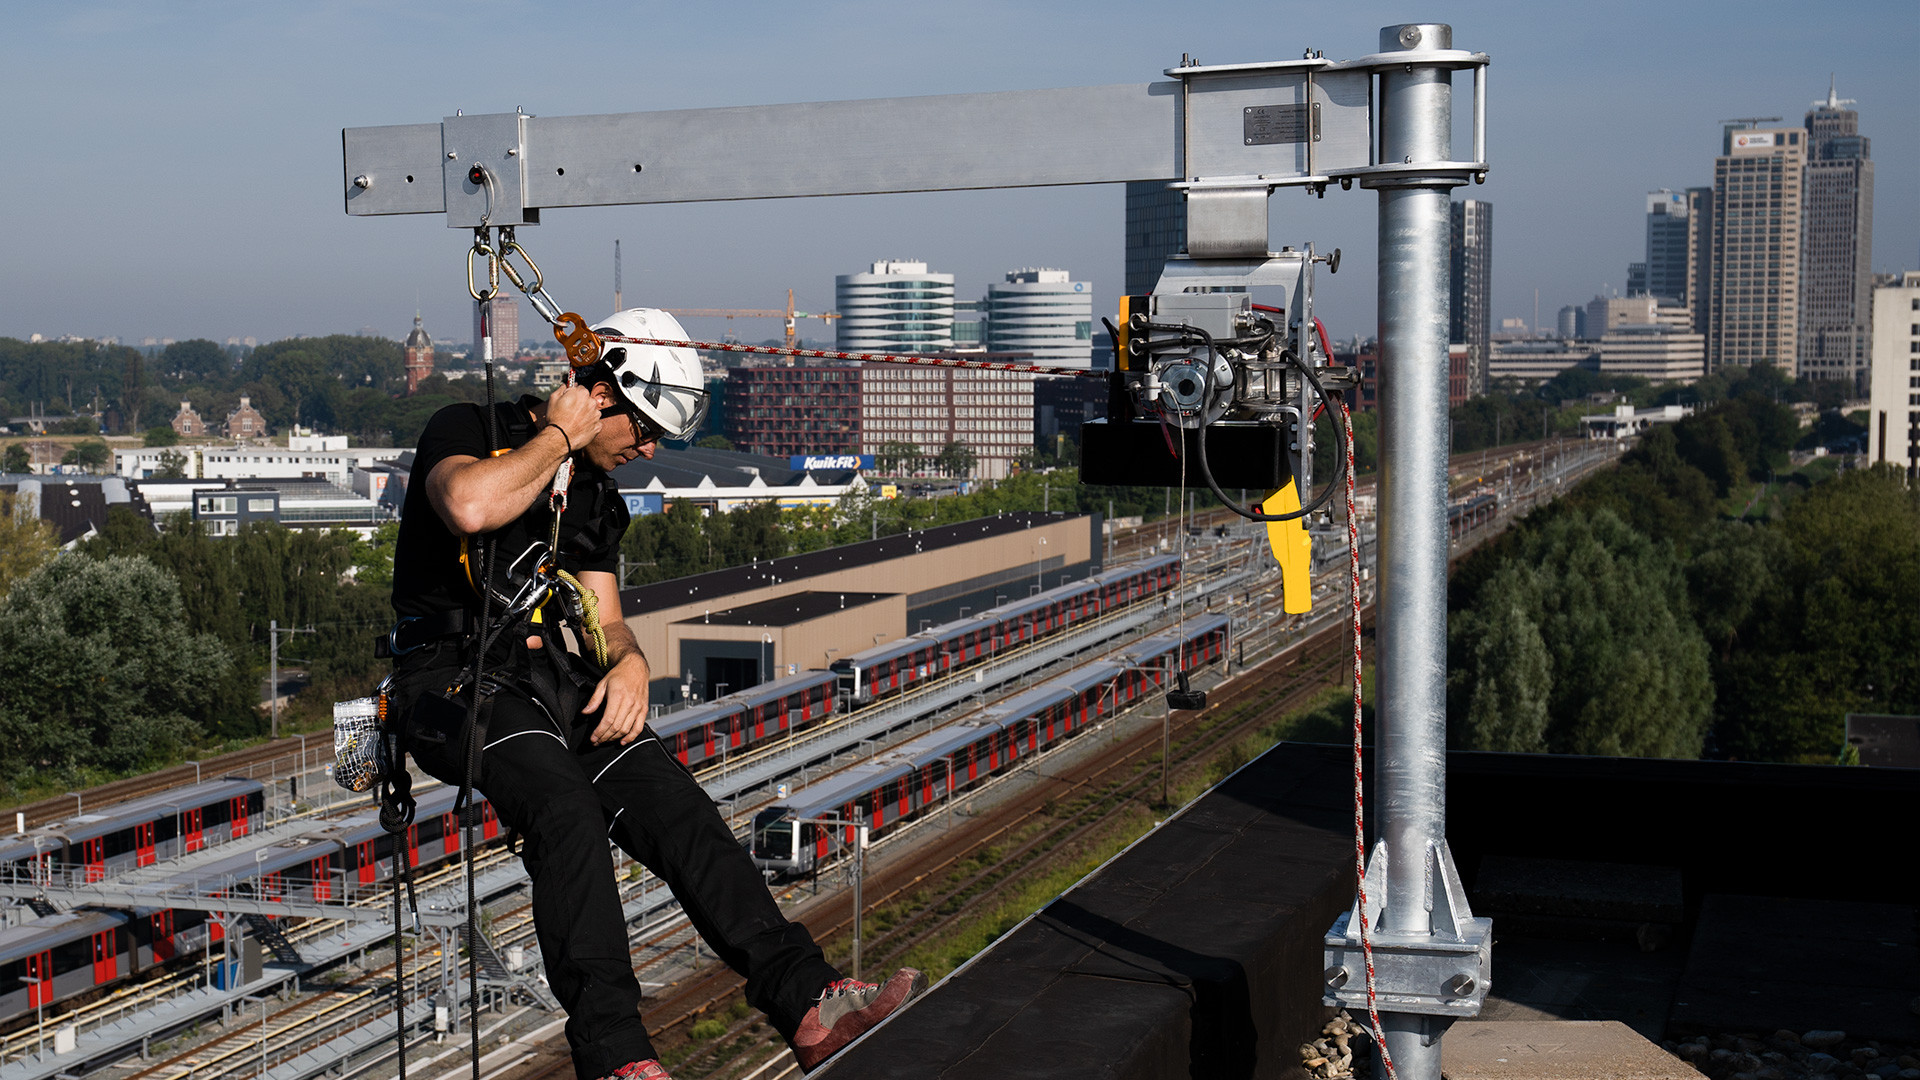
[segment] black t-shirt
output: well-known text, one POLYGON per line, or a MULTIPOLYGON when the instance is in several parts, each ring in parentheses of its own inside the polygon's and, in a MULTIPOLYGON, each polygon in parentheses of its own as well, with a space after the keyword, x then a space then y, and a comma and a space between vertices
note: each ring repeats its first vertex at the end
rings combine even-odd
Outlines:
MULTIPOLYGON (((462 541, 436 512, 427 494, 427 479, 435 465, 452 456, 485 459, 489 454, 484 408, 463 402, 440 409, 429 421, 420 438, 409 479, 395 552, 393 606, 398 616, 424 616, 462 608, 477 613, 480 599, 461 561, 462 541)), ((619 542, 631 518, 611 476, 577 457, 559 532, 559 566, 576 575, 584 571, 616 571, 619 542)), ((502 578, 511 562, 534 541, 546 542, 552 533, 552 517, 543 495, 517 520, 492 535, 496 578, 502 578)), ((529 410, 539 400, 525 396, 517 402, 495 404, 501 447, 518 449, 539 432, 529 410)))

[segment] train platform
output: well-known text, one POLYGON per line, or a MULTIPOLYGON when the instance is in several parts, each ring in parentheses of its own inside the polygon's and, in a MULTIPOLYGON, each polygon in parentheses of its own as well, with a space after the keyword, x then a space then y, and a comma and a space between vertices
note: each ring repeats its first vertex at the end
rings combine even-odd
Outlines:
MULTIPOLYGON (((1829 1029, 1905 1043, 1912 1035, 1920 975, 1913 929, 1920 889, 1910 875, 1874 875, 1870 896, 1854 874, 1806 872, 1811 851, 1825 867, 1885 867, 1885 839, 1920 798, 1920 770, 1456 753, 1448 755, 1449 839, 1477 914, 1491 914, 1498 937, 1485 1019, 1456 1024, 1444 1040, 1464 1053, 1504 1044, 1513 1022, 1616 1022, 1604 1041, 1659 1060, 1658 1042, 1755 1031, 1829 1029), (1634 869, 1616 889, 1571 888, 1561 912, 1533 910, 1515 919, 1515 861, 1532 858, 1634 869), (1779 949, 1754 950, 1755 939, 1779 942, 1779 949)), ((817 1074, 828 1077, 1255 1077, 1299 1075, 1299 1050, 1331 1015, 1319 997, 1323 933, 1353 897, 1351 749, 1287 742, 1250 763, 1012 930, 817 1074)))

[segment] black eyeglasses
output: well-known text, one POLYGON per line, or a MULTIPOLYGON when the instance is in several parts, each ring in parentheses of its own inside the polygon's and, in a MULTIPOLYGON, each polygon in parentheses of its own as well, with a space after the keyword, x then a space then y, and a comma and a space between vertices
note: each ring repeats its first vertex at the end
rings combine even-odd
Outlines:
POLYGON ((602 420, 624 415, 633 426, 637 445, 644 445, 650 442, 658 442, 668 438, 668 433, 662 428, 636 409, 629 407, 616 405, 601 409, 602 420))

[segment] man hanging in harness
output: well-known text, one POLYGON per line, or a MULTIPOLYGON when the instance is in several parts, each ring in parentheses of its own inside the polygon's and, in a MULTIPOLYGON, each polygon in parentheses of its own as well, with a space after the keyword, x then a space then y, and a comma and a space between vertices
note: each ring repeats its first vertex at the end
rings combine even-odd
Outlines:
MULTIPOLYGON (((432 416, 418 443, 395 552, 392 708, 422 769, 454 785, 465 772, 476 650, 491 639, 478 679, 477 768, 471 779, 508 828, 523 836, 537 937, 552 990, 568 1013, 566 1032, 580 1080, 665 1078, 639 1014, 640 997, 608 847, 610 839, 669 885, 694 927, 726 963, 746 978, 746 1000, 763 1010, 809 1070, 896 1009, 924 984, 920 973, 904 968, 882 985, 857 983, 829 966, 807 929, 784 918, 759 875, 705 793, 646 725, 650 669, 622 615, 614 569, 629 515, 608 472, 698 428, 707 403, 697 356, 691 349, 616 344, 543 402, 530 396, 486 410, 470 404, 449 406, 432 416), (555 473, 571 461, 570 484, 554 485, 555 473), (580 647, 569 649, 564 624, 580 647)), ((618 336, 684 339, 683 330, 663 311, 636 308, 610 317, 595 331, 618 336)))

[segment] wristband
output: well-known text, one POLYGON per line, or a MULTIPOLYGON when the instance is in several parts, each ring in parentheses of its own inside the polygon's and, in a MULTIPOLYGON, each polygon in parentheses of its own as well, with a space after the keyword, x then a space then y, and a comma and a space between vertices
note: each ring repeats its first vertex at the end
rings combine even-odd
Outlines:
POLYGON ((567 456, 571 456, 573 449, 570 438, 562 427, 554 423, 550 428, 561 434, 567 446, 567 456))

